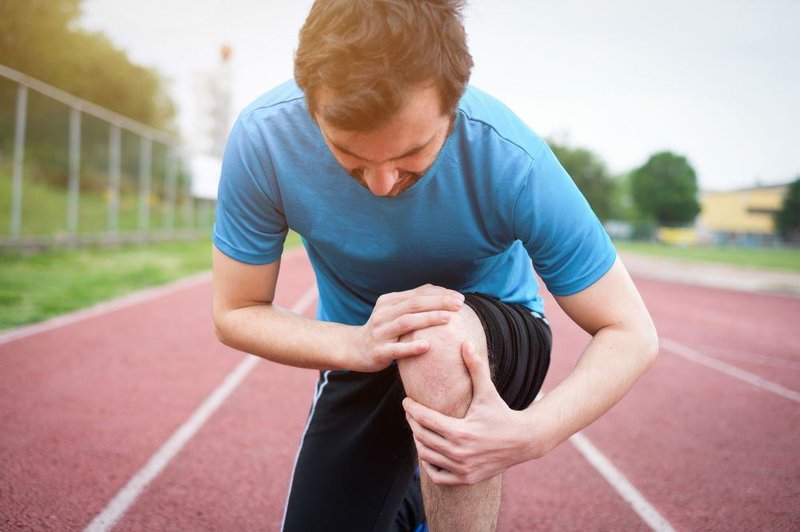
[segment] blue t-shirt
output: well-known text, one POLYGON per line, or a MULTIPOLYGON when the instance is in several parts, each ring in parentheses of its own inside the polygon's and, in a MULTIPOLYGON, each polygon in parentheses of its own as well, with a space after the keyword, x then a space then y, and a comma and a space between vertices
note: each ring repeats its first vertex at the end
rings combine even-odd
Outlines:
POLYGON ((241 113, 232 129, 224 157, 212 240, 219 250, 242 263, 265 264, 279 259, 289 227, 301 235, 316 274, 319 293, 317 319, 355 325, 366 324, 378 296, 430 283, 465 292, 478 291, 543 313, 543 302, 530 261, 553 295, 571 295, 591 285, 609 270, 617 255, 607 233, 548 145, 504 105, 470 85, 459 104, 454 127, 430 169, 413 185, 394 197, 376 197, 337 163, 308 112, 302 91, 291 80, 260 97, 241 113))

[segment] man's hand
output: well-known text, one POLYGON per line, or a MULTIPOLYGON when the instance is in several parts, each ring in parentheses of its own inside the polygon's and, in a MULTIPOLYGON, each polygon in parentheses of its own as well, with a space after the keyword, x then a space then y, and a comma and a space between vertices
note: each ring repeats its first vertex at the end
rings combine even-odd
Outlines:
POLYGON ((530 412, 523 416, 522 412, 510 409, 499 395, 491 379, 488 361, 477 355, 471 342, 465 341, 462 346, 462 356, 470 374, 473 386, 473 399, 464 418, 455 418, 444 415, 409 398, 404 399, 403 404, 413 435, 421 465, 434 483, 446 485, 474 484, 503 472, 515 464, 543 455, 546 447, 545 443, 535 441, 536 429, 530 427, 530 412))
POLYGON ((379 371, 390 365, 393 360, 425 353, 429 348, 428 343, 423 340, 400 343, 399 338, 405 334, 418 330, 447 323, 454 312, 458 311, 463 305, 464 297, 461 293, 441 287, 430 285, 425 285, 412 290, 386 294, 379 297, 367 323, 356 330, 355 341, 355 361, 348 369, 365 372, 379 371))

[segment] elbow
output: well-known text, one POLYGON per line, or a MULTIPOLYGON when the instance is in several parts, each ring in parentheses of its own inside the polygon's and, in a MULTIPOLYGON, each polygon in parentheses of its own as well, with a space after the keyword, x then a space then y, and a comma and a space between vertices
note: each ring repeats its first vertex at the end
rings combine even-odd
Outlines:
POLYGON ((212 319, 214 327, 214 331, 217 338, 224 345, 230 346, 230 336, 228 332, 229 328, 226 321, 227 314, 215 309, 212 312, 212 319))
POLYGON ((214 331, 217 338, 220 342, 226 345, 227 345, 224 330, 221 326, 216 320, 214 323, 214 331))
POLYGON ((659 340, 658 333, 654 324, 650 319, 642 329, 640 333, 640 337, 641 347, 640 351, 646 364, 646 369, 652 366, 658 356, 659 350, 659 340))

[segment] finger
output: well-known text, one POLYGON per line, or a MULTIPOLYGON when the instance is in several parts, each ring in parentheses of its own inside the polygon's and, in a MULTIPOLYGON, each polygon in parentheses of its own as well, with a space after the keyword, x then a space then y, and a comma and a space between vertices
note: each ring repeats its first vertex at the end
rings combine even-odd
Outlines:
POLYGON ((460 419, 447 416, 425 406, 406 396, 402 403, 405 410, 418 424, 440 435, 445 439, 452 440, 456 429, 455 425, 461 421, 460 419))
POLYGON ((457 295, 446 294, 426 295, 419 295, 410 297, 395 304, 392 310, 397 316, 414 313, 438 310, 458 311, 463 306, 464 298, 460 294, 456 292, 457 295))
POLYGON ((426 284, 416 288, 411 291, 421 295, 448 295, 452 296, 457 297, 463 300, 464 296, 460 292, 443 287, 435 285, 430 284, 426 284))
POLYGON ((438 469, 434 466, 420 459, 420 465, 426 476, 433 482, 438 485, 459 485, 465 483, 460 481, 458 477, 449 471, 438 469))
POLYGON ((426 295, 438 295, 445 296, 447 295, 463 299, 463 295, 456 291, 442 287, 428 284, 409 290, 389 293, 382 295, 378 298, 378 302, 381 302, 391 304, 395 304, 406 299, 413 296, 426 295))
POLYGON ((473 398, 482 395, 489 394, 496 395, 497 391, 491 379, 491 374, 489 366, 488 359, 477 354, 474 344, 471 341, 467 340, 462 343, 462 357, 469 372, 473 386, 473 398))
POLYGON ((378 337, 386 339, 398 338, 405 334, 418 330, 434 326, 442 325, 449 322, 453 313, 448 311, 432 311, 430 312, 422 312, 411 314, 405 314, 384 325, 379 328, 378 337))
POLYGON ((411 416, 407 414, 406 418, 412 430, 415 439, 421 442, 432 449, 444 454, 449 442, 440 435, 421 425, 414 420, 411 416))
POLYGON ((415 439, 414 441, 417 451, 418 458, 423 461, 440 469, 442 469, 455 474, 464 474, 463 465, 457 463, 446 456, 432 449, 415 439))
POLYGON ((379 357, 386 358, 393 360, 419 355, 428 351, 430 347, 429 342, 425 340, 417 340, 406 342, 397 342, 384 344, 376 350, 379 357))

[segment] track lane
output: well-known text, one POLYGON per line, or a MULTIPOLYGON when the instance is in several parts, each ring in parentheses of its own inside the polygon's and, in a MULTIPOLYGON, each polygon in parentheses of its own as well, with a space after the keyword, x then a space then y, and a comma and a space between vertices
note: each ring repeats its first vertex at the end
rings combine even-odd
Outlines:
POLYGON ((0 529, 23 527, 78 530, 87 524, 221 380, 241 359, 219 343, 214 334, 210 312, 210 286, 207 282, 132 305, 127 305, 0 345, 0 529))
MULTIPOLYGON (((800 512, 792 501, 800 499, 800 471, 796 459, 800 413, 796 403, 672 354, 664 350, 654 366, 619 404, 584 432, 677 528, 722 530, 737 529, 788 529, 800 527, 800 512)), ((691 317, 719 311, 721 315, 731 315, 745 304, 754 304, 751 295, 736 292, 711 291, 665 283, 643 282, 636 280, 661 333, 666 328, 675 336, 683 334, 721 346, 752 346, 752 327, 726 327, 724 336, 710 327, 707 321, 692 321, 691 317), (674 301, 679 296, 681 304, 695 310, 676 319, 674 301)), ((561 339, 560 347, 554 351, 554 365, 547 385, 557 382, 570 370, 588 338, 548 299, 548 307, 555 337, 561 339)), ((770 330, 790 330, 792 326, 786 313, 786 305, 793 309, 794 302, 780 297, 774 308, 769 305, 769 296, 759 296, 760 318, 770 330)), ((772 343, 774 347, 786 353, 786 347, 772 343)))
MULTIPOLYGON (((210 325, 209 287, 173 294, 156 304, 148 303, 85 320, 86 333, 70 327, 0 346, 0 422, 9 429, 0 440, 0 528, 19 524, 36 528, 78 528, 91 519, 242 356, 218 343, 210 325)), ((800 418, 767 393, 665 352, 654 367, 611 412, 584 432, 677 528, 798 528, 799 472, 795 457, 800 418)), ((311 398, 316 373, 262 363, 135 504, 118 528, 177 528, 176 522, 190 529, 264 529, 279 521, 291 465, 311 398), (264 401, 264 390, 287 390, 264 401)), ((645 525, 573 448, 564 444, 543 459, 513 468, 507 473, 500 530, 646 529, 645 525)), ((661 332, 667 330, 679 341, 759 353, 791 362, 797 336, 791 321, 797 306, 785 298, 755 302, 741 295, 636 279, 661 332), (736 319, 744 305, 757 311, 744 326, 706 318, 709 314, 736 319)), ((566 319, 548 296, 548 312, 556 336, 553 367, 545 388, 565 376, 589 338, 566 319)), ((292 277, 293 267, 282 266, 282 278, 292 277)))
MULTIPOLYGON (((278 530, 295 453, 308 411, 318 372, 284 366, 262 360, 183 450, 137 500, 116 527, 114 531, 165 530, 278 530)), ((283 287, 290 286, 292 294, 306 289, 314 283, 313 271, 305 258, 298 255, 295 259, 282 262, 279 282, 283 287)), ((313 304, 304 314, 313 318, 315 308, 313 304)), ((235 357, 242 354, 226 347, 235 357)))
MULTIPOLYGON (((310 405, 317 373, 263 362, 242 384, 182 452, 138 500, 114 530, 166 529, 219 530, 275 530, 279 528, 293 461, 310 405)), ((647 530, 643 522, 571 446, 565 445, 542 460, 513 468, 507 476, 500 530, 612 529, 647 530), (603 511, 586 504, 587 499, 602 505, 603 511)), ((313 274, 307 265, 282 271, 282 276, 311 279, 313 274)))
POLYGON ((708 356, 714 357, 795 391, 800 390, 800 299, 673 284, 637 278, 637 284, 656 322, 660 335, 679 342, 708 356))

